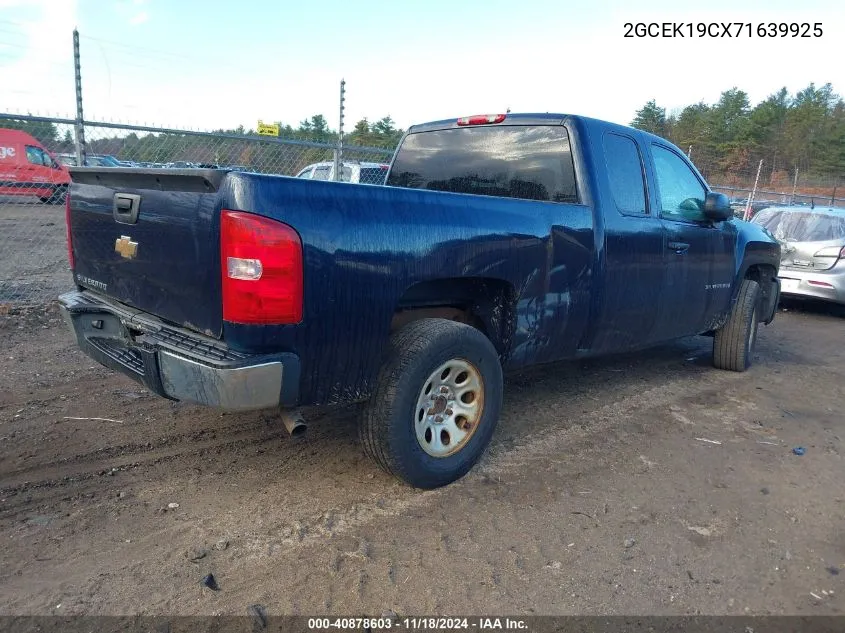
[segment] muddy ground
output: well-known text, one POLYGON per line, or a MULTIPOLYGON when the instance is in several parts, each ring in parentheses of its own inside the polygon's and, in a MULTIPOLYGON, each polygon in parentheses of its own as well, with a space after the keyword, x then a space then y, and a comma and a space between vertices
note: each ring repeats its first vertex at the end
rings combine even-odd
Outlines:
POLYGON ((824 308, 793 305, 761 334, 754 368, 741 375, 710 368, 710 339, 694 338, 643 353, 538 368, 507 379, 504 412, 492 446, 480 465, 458 484, 433 492, 414 491, 383 474, 363 457, 355 435, 355 408, 311 413, 308 435, 292 440, 272 412, 230 414, 158 399, 124 377, 102 369, 77 350, 54 309, 12 310, 0 323, 0 614, 244 614, 248 604, 263 604, 269 614, 538 614, 842 614, 845 610, 845 461, 843 457, 845 378, 845 318, 824 308), (220 591, 202 588, 200 579, 213 572, 220 591))

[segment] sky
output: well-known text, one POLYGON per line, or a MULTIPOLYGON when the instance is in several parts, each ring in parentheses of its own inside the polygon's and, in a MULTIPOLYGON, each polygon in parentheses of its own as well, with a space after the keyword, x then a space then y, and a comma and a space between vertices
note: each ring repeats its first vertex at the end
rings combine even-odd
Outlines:
POLYGON ((399 128, 421 122, 480 113, 517 112, 560 112, 585 115, 626 124, 650 98, 670 112, 695 102, 715 103, 721 92, 735 86, 748 92, 753 105, 785 85, 790 92, 830 82, 840 94, 845 90, 845 2, 809 0, 713 0, 697 3, 659 0, 567 2, 559 0, 391 0, 293 2, 288 0, 0 0, 0 111, 74 117, 75 105, 72 56, 72 30, 79 28, 85 119, 200 129, 255 127, 259 119, 293 124, 319 112, 337 129, 340 79, 346 79, 346 130, 364 116, 373 121, 390 114, 399 128), (626 22, 750 22, 755 35, 735 38, 624 38, 626 22), (755 34, 758 23, 821 23, 822 37, 762 39, 755 34))

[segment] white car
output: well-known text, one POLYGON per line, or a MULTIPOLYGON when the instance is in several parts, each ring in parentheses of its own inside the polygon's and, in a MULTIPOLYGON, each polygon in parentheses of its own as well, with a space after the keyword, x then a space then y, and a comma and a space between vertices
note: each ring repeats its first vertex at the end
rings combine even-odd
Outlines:
MULTIPOLYGON (((389 166, 388 164, 365 162, 344 162, 340 179, 344 182, 383 185, 386 178, 389 166)), ((299 172, 295 177, 317 180, 335 180, 334 167, 333 161, 310 164, 299 172)))

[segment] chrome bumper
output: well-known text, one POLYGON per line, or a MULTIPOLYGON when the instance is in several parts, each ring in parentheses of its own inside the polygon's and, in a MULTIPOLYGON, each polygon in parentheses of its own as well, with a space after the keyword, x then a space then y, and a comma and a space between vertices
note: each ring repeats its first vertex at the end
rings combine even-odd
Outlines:
POLYGON ((231 350, 221 342, 185 329, 166 324, 152 316, 98 296, 88 291, 65 293, 59 299, 63 315, 83 351, 106 367, 119 371, 143 384, 155 393, 170 399, 188 401, 234 411, 297 405, 300 360, 295 354, 251 355, 231 350))

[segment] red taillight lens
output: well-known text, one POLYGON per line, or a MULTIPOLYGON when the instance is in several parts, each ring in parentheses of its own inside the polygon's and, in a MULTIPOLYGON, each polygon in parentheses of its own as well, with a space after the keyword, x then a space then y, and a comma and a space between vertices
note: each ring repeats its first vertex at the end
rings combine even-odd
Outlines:
POLYGON ((69 192, 65 192, 66 234, 68 259, 71 270, 74 270, 75 266, 75 261, 73 251, 71 223, 71 201, 69 192))
POLYGON ((488 115, 475 115, 458 119, 457 125, 461 126, 480 125, 501 123, 505 120, 506 116, 505 114, 501 114, 495 115, 492 114, 488 115))
POLYGON ((293 228, 280 222, 245 212, 223 210, 221 217, 221 255, 223 319, 229 322, 251 324, 292 324, 302 321, 303 287, 302 250, 301 240, 293 228))

